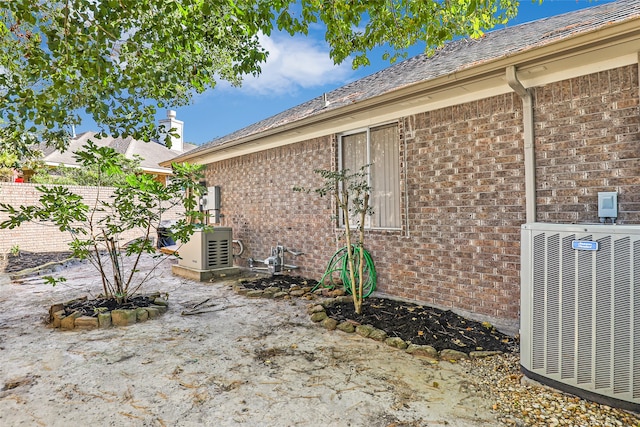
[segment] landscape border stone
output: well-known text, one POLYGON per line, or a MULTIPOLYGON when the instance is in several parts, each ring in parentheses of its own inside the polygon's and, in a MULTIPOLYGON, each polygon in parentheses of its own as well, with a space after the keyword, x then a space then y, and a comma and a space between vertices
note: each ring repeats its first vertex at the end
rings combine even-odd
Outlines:
POLYGON ((162 297, 160 292, 155 292, 146 296, 153 299, 153 305, 131 309, 117 309, 110 311, 100 312, 95 316, 82 316, 80 312, 76 311, 69 315, 66 314, 65 308, 75 303, 88 300, 86 296, 78 298, 62 303, 57 303, 50 306, 49 312, 48 325, 54 329, 71 330, 77 329, 82 330, 88 330, 100 328, 108 328, 114 326, 128 326, 137 323, 143 322, 149 319, 156 319, 168 310, 168 303, 167 299, 162 297))
POLYGON ((425 345, 416 345, 405 341, 399 337, 388 337, 386 332, 369 325, 362 325, 352 321, 345 321, 341 322, 328 316, 325 309, 336 304, 352 302, 352 297, 345 294, 343 290, 331 290, 320 288, 312 292, 310 287, 299 287, 294 285, 289 289, 284 289, 277 287, 270 287, 263 289, 248 289, 242 285, 252 280, 247 278, 242 278, 232 285, 232 289, 238 294, 251 298, 273 299, 278 298, 290 299, 295 297, 309 300, 322 299, 316 303, 311 304, 306 308, 312 322, 318 324, 328 330, 339 330, 346 333, 356 333, 360 336, 384 343, 390 347, 404 351, 409 354, 426 358, 435 364, 439 361, 447 361, 453 363, 462 360, 484 358, 503 354, 499 351, 472 351, 468 354, 454 349, 444 349, 440 351, 431 346, 425 345))

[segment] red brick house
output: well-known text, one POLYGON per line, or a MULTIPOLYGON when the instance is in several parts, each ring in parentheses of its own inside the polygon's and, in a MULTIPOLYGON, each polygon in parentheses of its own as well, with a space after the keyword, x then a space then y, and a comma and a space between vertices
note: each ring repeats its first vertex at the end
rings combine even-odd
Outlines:
POLYGON ((366 236, 378 273, 377 290, 382 294, 450 309, 477 319, 490 319, 500 325, 516 326, 519 318, 520 227, 527 222, 574 223, 597 220, 597 192, 618 191, 619 222, 640 224, 640 128, 639 93, 640 1, 621 1, 490 32, 478 40, 463 39, 448 44, 430 57, 418 56, 337 89, 270 118, 213 141, 173 160, 207 164, 207 186, 221 186, 221 225, 233 227, 235 239, 243 240, 246 257, 263 258, 277 242, 305 254, 295 259, 303 276, 319 278, 335 250, 338 225, 329 219, 335 211, 330 199, 291 191, 294 186, 317 187, 321 182, 313 170, 349 167, 371 162, 375 213, 366 236))

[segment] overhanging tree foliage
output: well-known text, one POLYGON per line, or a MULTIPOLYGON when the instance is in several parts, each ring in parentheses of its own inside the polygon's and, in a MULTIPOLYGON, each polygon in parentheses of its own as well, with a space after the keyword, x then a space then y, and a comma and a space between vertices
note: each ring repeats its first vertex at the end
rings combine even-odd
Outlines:
POLYGON ((269 34, 275 29, 295 34, 307 34, 311 25, 323 24, 333 60, 338 63, 352 57, 354 67, 368 63, 367 52, 378 46, 387 45, 386 58, 393 61, 405 54, 407 48, 419 42, 432 49, 457 36, 470 35, 474 37, 515 15, 518 0, 157 0, 60 0, 56 1, 2 0, 0 12, 0 137, 4 150, 18 150, 40 140, 60 148, 65 146, 71 125, 80 123, 80 113, 90 115, 102 130, 116 136, 122 134, 145 140, 160 136, 155 124, 155 108, 188 104, 192 95, 213 87, 219 79, 239 84, 242 76, 259 73, 267 54, 258 41, 258 34, 269 34))
POLYGON ((141 173, 140 167, 141 159, 137 154, 133 159, 126 158, 123 154, 117 153, 123 173, 106 175, 102 173, 99 164, 82 165, 84 167, 73 167, 62 165, 50 168, 41 166, 36 169, 35 174, 30 177, 29 182, 39 184, 74 185, 87 186, 103 186, 110 187, 126 184, 126 179, 129 174, 141 173))

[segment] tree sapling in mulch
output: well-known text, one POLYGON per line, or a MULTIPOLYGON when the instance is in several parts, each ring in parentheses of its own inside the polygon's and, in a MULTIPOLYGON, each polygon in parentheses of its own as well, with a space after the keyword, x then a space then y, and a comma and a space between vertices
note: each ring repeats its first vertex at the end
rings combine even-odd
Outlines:
MULTIPOLYGON (((369 165, 365 165, 356 172, 352 172, 348 169, 337 171, 317 169, 313 171, 324 179, 324 184, 320 187, 312 190, 321 197, 331 194, 337 207, 340 223, 344 228, 344 236, 346 244, 348 284, 356 313, 361 314, 364 295, 363 291, 365 279, 364 269, 365 263, 364 238, 365 220, 367 215, 372 215, 373 211, 369 204, 371 189, 368 183, 368 169, 369 165), (354 244, 353 228, 357 233, 354 244)), ((310 192, 310 190, 299 187, 294 187, 294 191, 310 192)))

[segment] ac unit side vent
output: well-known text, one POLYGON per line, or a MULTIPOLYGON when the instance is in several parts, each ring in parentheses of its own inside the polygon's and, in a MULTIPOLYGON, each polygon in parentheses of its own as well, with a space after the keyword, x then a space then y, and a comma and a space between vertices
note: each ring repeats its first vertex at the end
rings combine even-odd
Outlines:
POLYGON ((611 267, 612 258, 611 241, 611 236, 607 236, 597 240, 599 247, 599 255, 596 259, 595 299, 597 303, 595 307, 595 341, 597 344, 595 347, 595 375, 594 380, 596 389, 611 387, 612 359, 612 349, 613 345, 612 336, 612 314, 614 313, 612 304, 611 267))
POLYGON ((620 335, 617 344, 617 351, 613 355, 614 374, 613 377, 613 387, 614 393, 622 393, 630 390, 631 368, 631 362, 628 356, 631 352, 631 302, 632 288, 630 278, 631 265, 630 260, 630 239, 626 237, 616 241, 614 244, 614 252, 619 254, 616 262, 618 267, 614 272, 614 277, 616 285, 614 289, 613 301, 614 305, 613 310, 614 315, 613 320, 613 328, 620 335))
MULTIPOLYGON (((592 340, 593 336, 593 292, 592 288, 593 276, 591 253, 586 251, 580 251, 576 253, 578 257, 577 264, 577 323, 579 326, 577 336, 577 380, 578 384, 590 383, 592 380, 592 368, 593 344, 592 340)), ((587 236, 584 240, 590 241, 593 236, 587 236)))
MULTIPOLYGON (((532 325, 533 369, 540 369, 544 367, 545 351, 545 327, 546 317, 544 314, 545 291, 544 278, 541 274, 534 277, 533 294, 533 313, 537 318, 532 325)), ((533 263, 535 271, 546 270, 546 262, 545 235, 539 235, 534 237, 534 244, 533 263)))
MULTIPOLYGON (((560 334, 562 338, 561 346, 562 350, 561 357, 557 362, 558 364, 562 359, 561 376, 562 379, 569 379, 575 377, 575 335, 576 325, 575 321, 576 311, 576 295, 574 283, 575 281, 575 266, 568 260, 569 256, 567 252, 563 252, 561 256, 562 267, 561 272, 562 276, 561 281, 562 302, 561 319, 561 330, 560 334)), ((562 247, 568 247, 575 238, 575 235, 571 234, 562 239, 562 247)))
POLYGON ((207 242, 207 268, 212 269, 228 267, 232 261, 231 246, 231 241, 224 239, 226 240, 211 240, 207 242))
POLYGON ((640 243, 640 239, 633 242, 633 264, 631 265, 639 266, 638 268, 632 268, 633 274, 632 272, 633 281, 631 287, 633 306, 632 320, 630 324, 633 331, 631 335, 633 338, 633 351, 632 353, 634 356, 632 360, 633 366, 633 377, 635 380, 633 383, 633 398, 640 401, 640 372, 640 292, 636 289, 636 285, 640 285, 640 243))
POLYGON ((640 226, 623 226, 595 225, 589 226, 534 223, 522 227, 522 279, 521 363, 525 372, 551 384, 565 386, 572 392, 583 392, 590 398, 636 411, 640 410, 640 226))
POLYGON ((547 326, 548 334, 547 339, 546 360, 548 372, 556 374, 559 373, 560 347, 560 277, 561 279, 560 270, 559 235, 554 235, 549 237, 548 257, 547 255, 548 262, 547 269, 549 273, 548 280, 547 305, 547 326))

